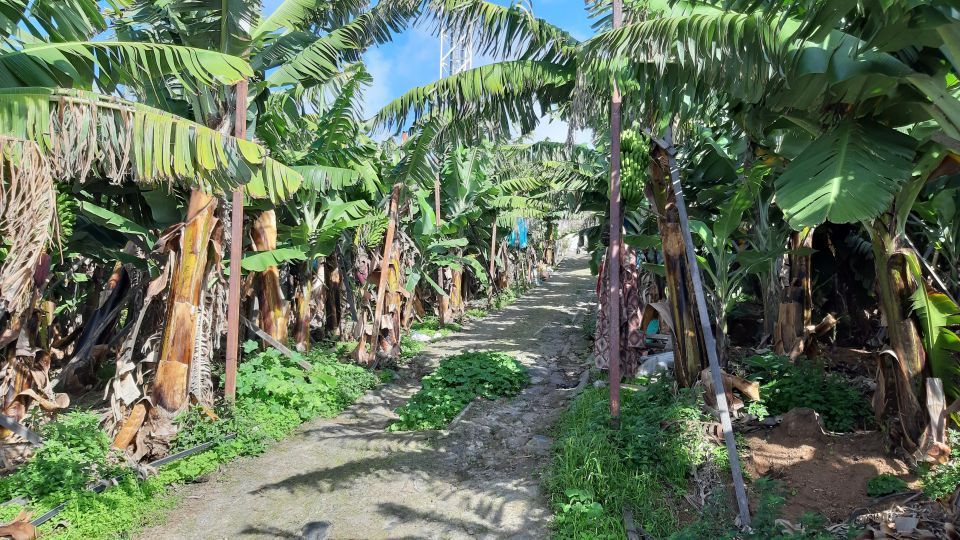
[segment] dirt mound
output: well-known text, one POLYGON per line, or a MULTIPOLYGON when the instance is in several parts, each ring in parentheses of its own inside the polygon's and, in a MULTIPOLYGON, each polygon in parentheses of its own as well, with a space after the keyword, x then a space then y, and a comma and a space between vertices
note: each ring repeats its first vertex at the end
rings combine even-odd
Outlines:
POLYGON ((783 509, 783 518, 795 521, 805 512, 815 512, 823 515, 833 522, 846 521, 854 510, 868 506, 874 500, 866 494, 867 481, 880 474, 889 474, 897 476, 912 484, 915 480, 905 463, 888 455, 882 434, 878 432, 855 433, 835 435, 823 433, 818 416, 811 409, 796 409, 784 415, 783 422, 771 429, 749 435, 745 438, 749 454, 744 465, 752 478, 768 476, 782 482, 786 491, 786 503, 783 509))

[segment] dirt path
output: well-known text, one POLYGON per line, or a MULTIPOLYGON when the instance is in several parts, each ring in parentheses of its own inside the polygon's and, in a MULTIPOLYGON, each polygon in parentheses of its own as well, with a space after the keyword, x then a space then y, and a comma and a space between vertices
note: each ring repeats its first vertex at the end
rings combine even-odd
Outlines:
POLYGON ((584 258, 566 260, 548 283, 533 291, 513 305, 430 347, 396 382, 371 392, 336 419, 313 421, 260 457, 239 460, 205 483, 180 487, 183 499, 166 524, 141 534, 144 539, 252 538, 369 539, 549 538, 547 505, 539 490, 540 472, 547 463, 550 445, 549 430, 572 396, 580 378, 586 346, 582 326, 585 314, 593 308, 593 283, 584 258), (530 367, 532 385, 512 400, 477 401, 446 431, 389 433, 384 430, 396 408, 419 388, 419 379, 443 356, 474 349, 509 351, 530 367))

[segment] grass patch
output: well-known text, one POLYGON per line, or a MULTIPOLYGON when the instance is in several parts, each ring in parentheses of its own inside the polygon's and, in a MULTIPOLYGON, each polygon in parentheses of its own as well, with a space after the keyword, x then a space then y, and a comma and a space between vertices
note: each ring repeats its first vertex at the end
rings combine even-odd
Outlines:
POLYGON ((521 289, 515 285, 507 288, 499 292, 493 300, 492 304, 493 310, 500 310, 516 302, 522 294, 521 289))
POLYGON ((458 332, 462 330, 462 326, 454 322, 449 322, 444 325, 440 325, 438 316, 427 316, 422 321, 414 323, 410 326, 412 331, 424 333, 432 336, 437 333, 441 333, 441 337, 445 337, 454 332, 458 332))
POLYGON ((528 383, 529 376, 525 367, 512 357, 504 353, 488 352, 468 352, 444 359, 433 373, 423 378, 422 387, 406 404, 395 411, 401 418, 387 428, 393 431, 443 428, 469 403, 478 396, 490 399, 514 396, 528 383))
POLYGON ((488 317, 488 311, 480 308, 471 308, 466 311, 466 316, 473 319, 482 319, 488 317))
POLYGON ((825 530, 826 520, 821 516, 810 514, 801 519, 807 531, 789 536, 777 522, 785 499, 782 483, 761 477, 750 485, 755 501, 751 532, 738 531, 734 523, 736 508, 725 490, 716 490, 699 515, 694 515, 683 497, 689 486, 689 473, 696 467, 713 464, 725 479, 729 470, 725 448, 707 437, 703 424, 712 420, 702 412, 702 398, 694 389, 674 390, 671 380, 646 380, 644 390, 622 392, 621 397, 621 425, 619 430, 611 428, 609 421, 609 396, 607 388, 587 388, 562 416, 557 426, 553 463, 544 478, 544 486, 555 514, 553 537, 559 539, 619 540, 626 537, 623 521, 623 508, 632 508, 635 522, 654 537, 675 540, 723 539, 764 540, 772 538, 819 539, 835 538, 825 530))
POLYGON ((560 418, 557 429, 553 463, 545 479, 545 487, 556 515, 554 532, 556 538, 621 539, 625 537, 622 514, 624 506, 632 507, 635 520, 654 536, 663 537, 679 530, 681 523, 682 494, 686 491, 689 470, 708 461, 725 459, 723 449, 707 440, 702 423, 708 420, 701 411, 697 394, 689 389, 675 393, 668 382, 649 382, 644 391, 622 393, 620 430, 615 430, 609 426, 609 397, 607 388, 588 388, 560 418))
POLYGON ((837 432, 847 432, 870 427, 873 421, 873 414, 867 397, 847 378, 839 374, 826 372, 821 367, 809 362, 791 363, 787 357, 768 353, 745 358, 742 362, 748 372, 748 378, 760 382, 761 401, 749 403, 747 411, 759 417, 783 414, 794 408, 801 407, 812 408, 822 416, 826 429, 837 432))
MULTIPOLYGON (((160 469, 157 475, 141 481, 116 452, 109 449, 110 439, 98 428, 98 418, 90 412, 76 412, 63 415, 40 428, 46 445, 15 472, 0 480, 0 501, 20 495, 29 498, 34 518, 66 500, 67 506, 57 517, 39 528, 44 538, 77 539, 127 537, 142 527, 163 521, 166 511, 177 502, 166 489, 171 484, 187 482, 214 471, 222 464, 240 456, 260 454, 273 442, 286 437, 305 420, 318 416, 334 416, 377 383, 376 375, 358 366, 339 363, 333 351, 316 349, 305 357, 314 367, 308 374, 293 361, 273 349, 257 352, 245 344, 246 355, 238 370, 237 403, 233 408, 220 407, 218 421, 212 422, 198 409, 188 410, 177 418, 180 429, 170 451, 179 451, 211 440, 217 443, 207 451, 179 460, 160 469), (119 482, 99 495, 84 489, 94 480, 119 476, 119 482), (236 433, 236 438, 226 440, 229 433, 236 433)), ((0 507, 1 518, 12 519, 22 507, 15 505, 0 507)))
POLYGON ((867 483, 866 488, 867 495, 871 497, 880 497, 908 490, 908 484, 902 479, 890 474, 881 474, 871 478, 867 483))

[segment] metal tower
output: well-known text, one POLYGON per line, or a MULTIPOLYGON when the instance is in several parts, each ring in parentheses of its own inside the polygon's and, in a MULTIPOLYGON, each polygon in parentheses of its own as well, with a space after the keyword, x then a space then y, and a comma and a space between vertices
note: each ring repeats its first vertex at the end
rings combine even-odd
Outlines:
MULTIPOLYGON (((440 33, 439 79, 462 72, 473 67, 474 54, 473 33, 470 24, 465 28, 449 28, 445 25, 441 25, 440 33)), ((533 18, 533 0, 516 0, 511 7, 525 12, 533 18)))

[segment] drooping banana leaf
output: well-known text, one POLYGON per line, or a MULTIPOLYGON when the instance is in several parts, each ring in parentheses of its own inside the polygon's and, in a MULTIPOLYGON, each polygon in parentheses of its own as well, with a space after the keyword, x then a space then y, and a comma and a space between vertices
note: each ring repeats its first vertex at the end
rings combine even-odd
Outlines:
POLYGON ((228 136, 186 119, 140 104, 89 92, 46 88, 0 89, 0 134, 36 142, 58 179, 81 181, 92 173, 118 182, 128 177, 141 184, 154 185, 176 182, 210 191, 228 192, 242 185, 249 196, 278 202, 287 198, 299 188, 302 178, 299 173, 268 157, 266 149, 252 142, 228 136))
POLYGON ((826 221, 837 223, 849 223, 873 219, 889 207, 898 189, 911 175, 916 143, 914 139, 888 127, 849 120, 845 120, 809 145, 786 169, 776 181, 776 202, 783 209, 787 222, 795 229, 818 225, 826 221))

